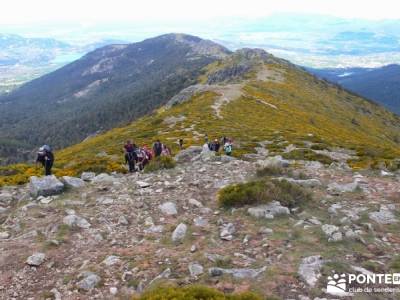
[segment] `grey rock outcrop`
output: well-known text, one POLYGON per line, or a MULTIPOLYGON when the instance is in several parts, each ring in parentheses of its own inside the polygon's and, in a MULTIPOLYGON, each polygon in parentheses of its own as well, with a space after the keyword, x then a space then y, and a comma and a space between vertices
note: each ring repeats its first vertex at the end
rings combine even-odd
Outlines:
POLYGON ((163 214, 170 216, 172 215, 176 215, 178 212, 175 203, 171 202, 166 202, 160 205, 159 204, 159 208, 163 214))
POLYGON ((312 256, 303 258, 299 267, 298 272, 299 275, 301 279, 305 281, 309 286, 314 287, 321 276, 321 275, 320 271, 325 262, 320 255, 315 255, 317 256, 312 256))
POLYGON ((224 240, 228 240, 229 241, 233 239, 233 235, 236 231, 235 225, 231 223, 227 223, 229 224, 224 225, 220 233, 220 238, 224 240))
POLYGON ((71 214, 63 218, 63 223, 71 227, 76 227, 84 229, 87 229, 91 227, 91 224, 85 219, 81 217, 74 214, 71 214))
POLYGON ((204 273, 204 269, 203 266, 197 263, 190 263, 188 267, 189 271, 191 276, 194 277, 198 276, 204 273))
POLYGON ((45 254, 43 253, 37 252, 39 253, 35 253, 29 257, 28 258, 26 261, 26 262, 28 265, 37 267, 41 265, 44 262, 45 258, 45 254))
POLYGON ((67 188, 81 188, 85 186, 85 181, 79 178, 68 176, 63 176, 62 179, 63 182, 67 188))
POLYGON ((272 201, 272 202, 266 205, 262 205, 254 207, 252 207, 247 210, 248 214, 254 217, 259 218, 263 218, 272 219, 277 216, 282 215, 288 215, 290 214, 290 210, 286 207, 281 205, 279 201, 272 201))
POLYGON ((196 157, 200 155, 203 149, 201 146, 191 146, 186 149, 181 151, 176 155, 174 159, 178 162, 182 163, 191 161, 196 157))
POLYGON ((359 185, 357 181, 353 181, 355 182, 344 184, 339 184, 335 182, 328 185, 328 189, 327 189, 329 193, 335 195, 348 192, 355 192, 359 187, 359 185))
POLYGON ((378 223, 386 225, 389 224, 393 224, 398 222, 398 220, 392 211, 392 210, 389 206, 385 205, 381 205, 380 210, 378 211, 369 213, 369 218, 373 220, 378 223))
POLYGON ((241 268, 228 269, 215 267, 209 269, 209 274, 214 277, 216 276, 220 276, 225 274, 229 274, 238 279, 253 278, 255 278, 265 271, 268 268, 265 266, 259 269, 241 268))
POLYGON ((85 181, 90 181, 96 177, 96 174, 93 172, 83 172, 81 175, 81 179, 85 181))
POLYGON ((172 241, 176 243, 180 242, 185 238, 187 230, 187 225, 182 223, 180 223, 175 229, 172 234, 172 241))
POLYGON ((341 241, 343 238, 342 231, 341 233, 340 228, 334 225, 326 224, 325 224, 321 226, 322 230, 328 238, 328 241, 333 242, 341 241))
POLYGON ((33 176, 30 178, 30 182, 29 187, 31 196, 35 197, 42 196, 49 196, 59 194, 64 190, 64 184, 60 181, 53 175, 49 176, 47 176, 39 178, 40 177, 33 176))
POLYGON ((83 277, 83 279, 77 283, 77 287, 84 290, 89 291, 96 287, 100 282, 101 280, 100 276, 92 272, 85 272, 79 277, 83 277))

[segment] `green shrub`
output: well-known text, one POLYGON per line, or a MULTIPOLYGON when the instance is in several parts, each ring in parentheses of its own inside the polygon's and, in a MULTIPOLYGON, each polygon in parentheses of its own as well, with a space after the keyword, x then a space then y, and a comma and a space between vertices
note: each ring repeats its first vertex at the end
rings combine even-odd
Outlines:
POLYGON ((225 294, 215 289, 203 286, 174 287, 169 287, 166 286, 162 287, 158 287, 143 294, 139 297, 133 300, 260 300, 263 298, 252 293, 247 293, 237 294, 231 295, 225 294))
POLYGON ((145 172, 153 172, 164 169, 171 169, 175 167, 176 165, 176 163, 171 157, 167 156, 159 156, 159 157, 152 159, 149 164, 145 167, 145 172))
POLYGON ((285 171, 283 168, 276 166, 268 166, 257 170, 256 173, 257 177, 274 176, 280 176, 287 173, 285 171))
POLYGON ((311 195, 303 188, 297 185, 284 180, 275 180, 263 179, 265 180, 254 181, 227 186, 220 190, 218 194, 218 202, 220 206, 227 207, 238 207, 246 205, 250 205, 265 204, 275 200, 286 206, 291 207, 307 202, 311 199, 311 195))
POLYGON ((331 158, 325 155, 316 153, 312 150, 308 149, 297 149, 287 153, 282 154, 283 158, 288 159, 299 160, 314 161, 318 161, 324 164, 330 164, 334 161, 331 158))
POLYGON ((328 148, 325 144, 317 143, 319 144, 315 144, 311 145, 310 149, 315 150, 324 150, 328 148))

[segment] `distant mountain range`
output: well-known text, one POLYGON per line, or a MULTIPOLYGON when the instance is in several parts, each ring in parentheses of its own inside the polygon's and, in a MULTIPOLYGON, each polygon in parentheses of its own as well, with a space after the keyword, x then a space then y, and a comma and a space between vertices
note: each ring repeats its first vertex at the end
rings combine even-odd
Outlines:
POLYGON ((55 70, 70 62, 76 60, 88 52, 106 45, 120 43, 124 41, 112 39, 105 39, 83 45, 75 45, 57 40, 52 38, 34 38, 24 37, 13 34, 0 34, 0 94, 9 92, 22 84, 40 76, 55 70))
POLYGON ((203 67, 229 54, 227 49, 215 43, 192 36, 176 34, 170 34, 132 44, 111 45, 95 50, 76 61, 51 73, 25 84, 16 90, 0 98, 0 144, 3 140, 3 155, 8 157, 6 162, 22 159, 17 153, 27 153, 24 149, 28 150, 47 142, 57 148, 64 147, 80 141, 88 136, 100 131, 109 129, 131 121, 159 107, 184 88, 197 82, 197 78, 201 75, 203 67), (17 144, 20 151, 11 151, 17 144))
POLYGON ((395 113, 400 114, 400 65, 393 64, 378 68, 338 68, 316 69, 307 68, 308 70, 319 77, 338 84, 349 90, 354 92, 364 97, 372 100, 384 106, 395 113))

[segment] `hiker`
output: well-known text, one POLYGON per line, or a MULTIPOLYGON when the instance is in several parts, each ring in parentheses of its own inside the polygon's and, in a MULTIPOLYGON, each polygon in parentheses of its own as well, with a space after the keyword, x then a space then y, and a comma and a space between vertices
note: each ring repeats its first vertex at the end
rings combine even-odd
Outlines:
POLYGON ((153 145, 153 149, 154 155, 155 157, 159 157, 161 155, 162 151, 162 143, 159 141, 161 140, 157 140, 153 145))
POLYGON ((171 156, 171 151, 169 147, 164 144, 162 144, 162 151, 161 155, 164 156, 171 156))
POLYGON ((227 156, 231 156, 232 154, 232 142, 231 140, 227 140, 226 143, 225 143, 223 148, 225 153, 227 156))
POLYGON ((141 172, 143 170, 146 165, 147 165, 149 161, 149 157, 145 149, 143 148, 137 148, 135 151, 137 158, 137 162, 138 168, 141 172))
POLYGON ((210 150, 210 146, 207 142, 203 145, 202 150, 202 152, 207 153, 207 152, 212 150, 210 150))
POLYGON ((128 163, 129 168, 129 172, 135 172, 135 163, 137 160, 136 148, 137 148, 135 144, 132 143, 132 141, 128 140, 124 146, 125 156, 125 163, 128 163))
POLYGON ((208 134, 205 134, 205 143, 209 144, 207 143, 209 143, 209 139, 208 134))
POLYGON ((214 151, 218 153, 220 148, 220 144, 218 140, 219 139, 215 139, 214 142, 211 143, 210 148, 211 151, 214 151))
POLYGON ((36 161, 36 163, 40 163, 43 165, 45 172, 45 176, 47 176, 51 175, 51 171, 54 161, 54 156, 49 145, 45 145, 41 147, 40 146, 38 153, 36 161))
POLYGON ((142 149, 143 149, 146 154, 147 159, 148 161, 152 160, 153 156, 153 153, 151 149, 146 145, 144 145, 142 149))
POLYGON ((181 151, 183 149, 183 145, 184 143, 183 139, 179 139, 179 146, 181 151))

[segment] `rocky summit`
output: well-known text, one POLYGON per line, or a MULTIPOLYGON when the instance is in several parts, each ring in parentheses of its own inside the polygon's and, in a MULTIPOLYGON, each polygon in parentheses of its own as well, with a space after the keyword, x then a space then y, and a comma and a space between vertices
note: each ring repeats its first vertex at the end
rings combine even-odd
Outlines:
MULTIPOLYGON (((172 283, 180 285, 201 284, 216 288, 226 293, 248 291, 255 291, 263 297, 272 296, 283 299, 337 299, 326 293, 326 278, 336 271, 344 272, 358 270, 380 273, 398 272, 400 243, 399 173, 384 174, 371 170, 356 172, 345 166, 345 162, 322 165, 303 160, 284 160, 276 156, 270 157, 267 151, 260 151, 256 159, 227 159, 223 156, 206 157, 190 149, 177 156, 182 160, 175 168, 151 173, 119 174, 82 174, 84 182, 73 178, 60 179, 69 186, 61 192, 56 178, 49 178, 48 185, 57 187, 50 194, 45 182, 39 183, 47 194, 31 193, 31 185, 4 187, 0 193, 0 267, 0 299, 127 299, 159 284, 172 283), (222 188, 251 181, 269 170, 272 182, 283 181, 302 189, 311 195, 311 200, 289 205, 280 193, 269 203, 248 204, 229 207, 221 206, 218 200, 222 188), (357 188, 348 188, 356 183, 357 188)), ((259 149, 264 149, 268 142, 258 144, 259 149)), ((387 294, 384 299, 397 299, 393 295, 387 294)))

